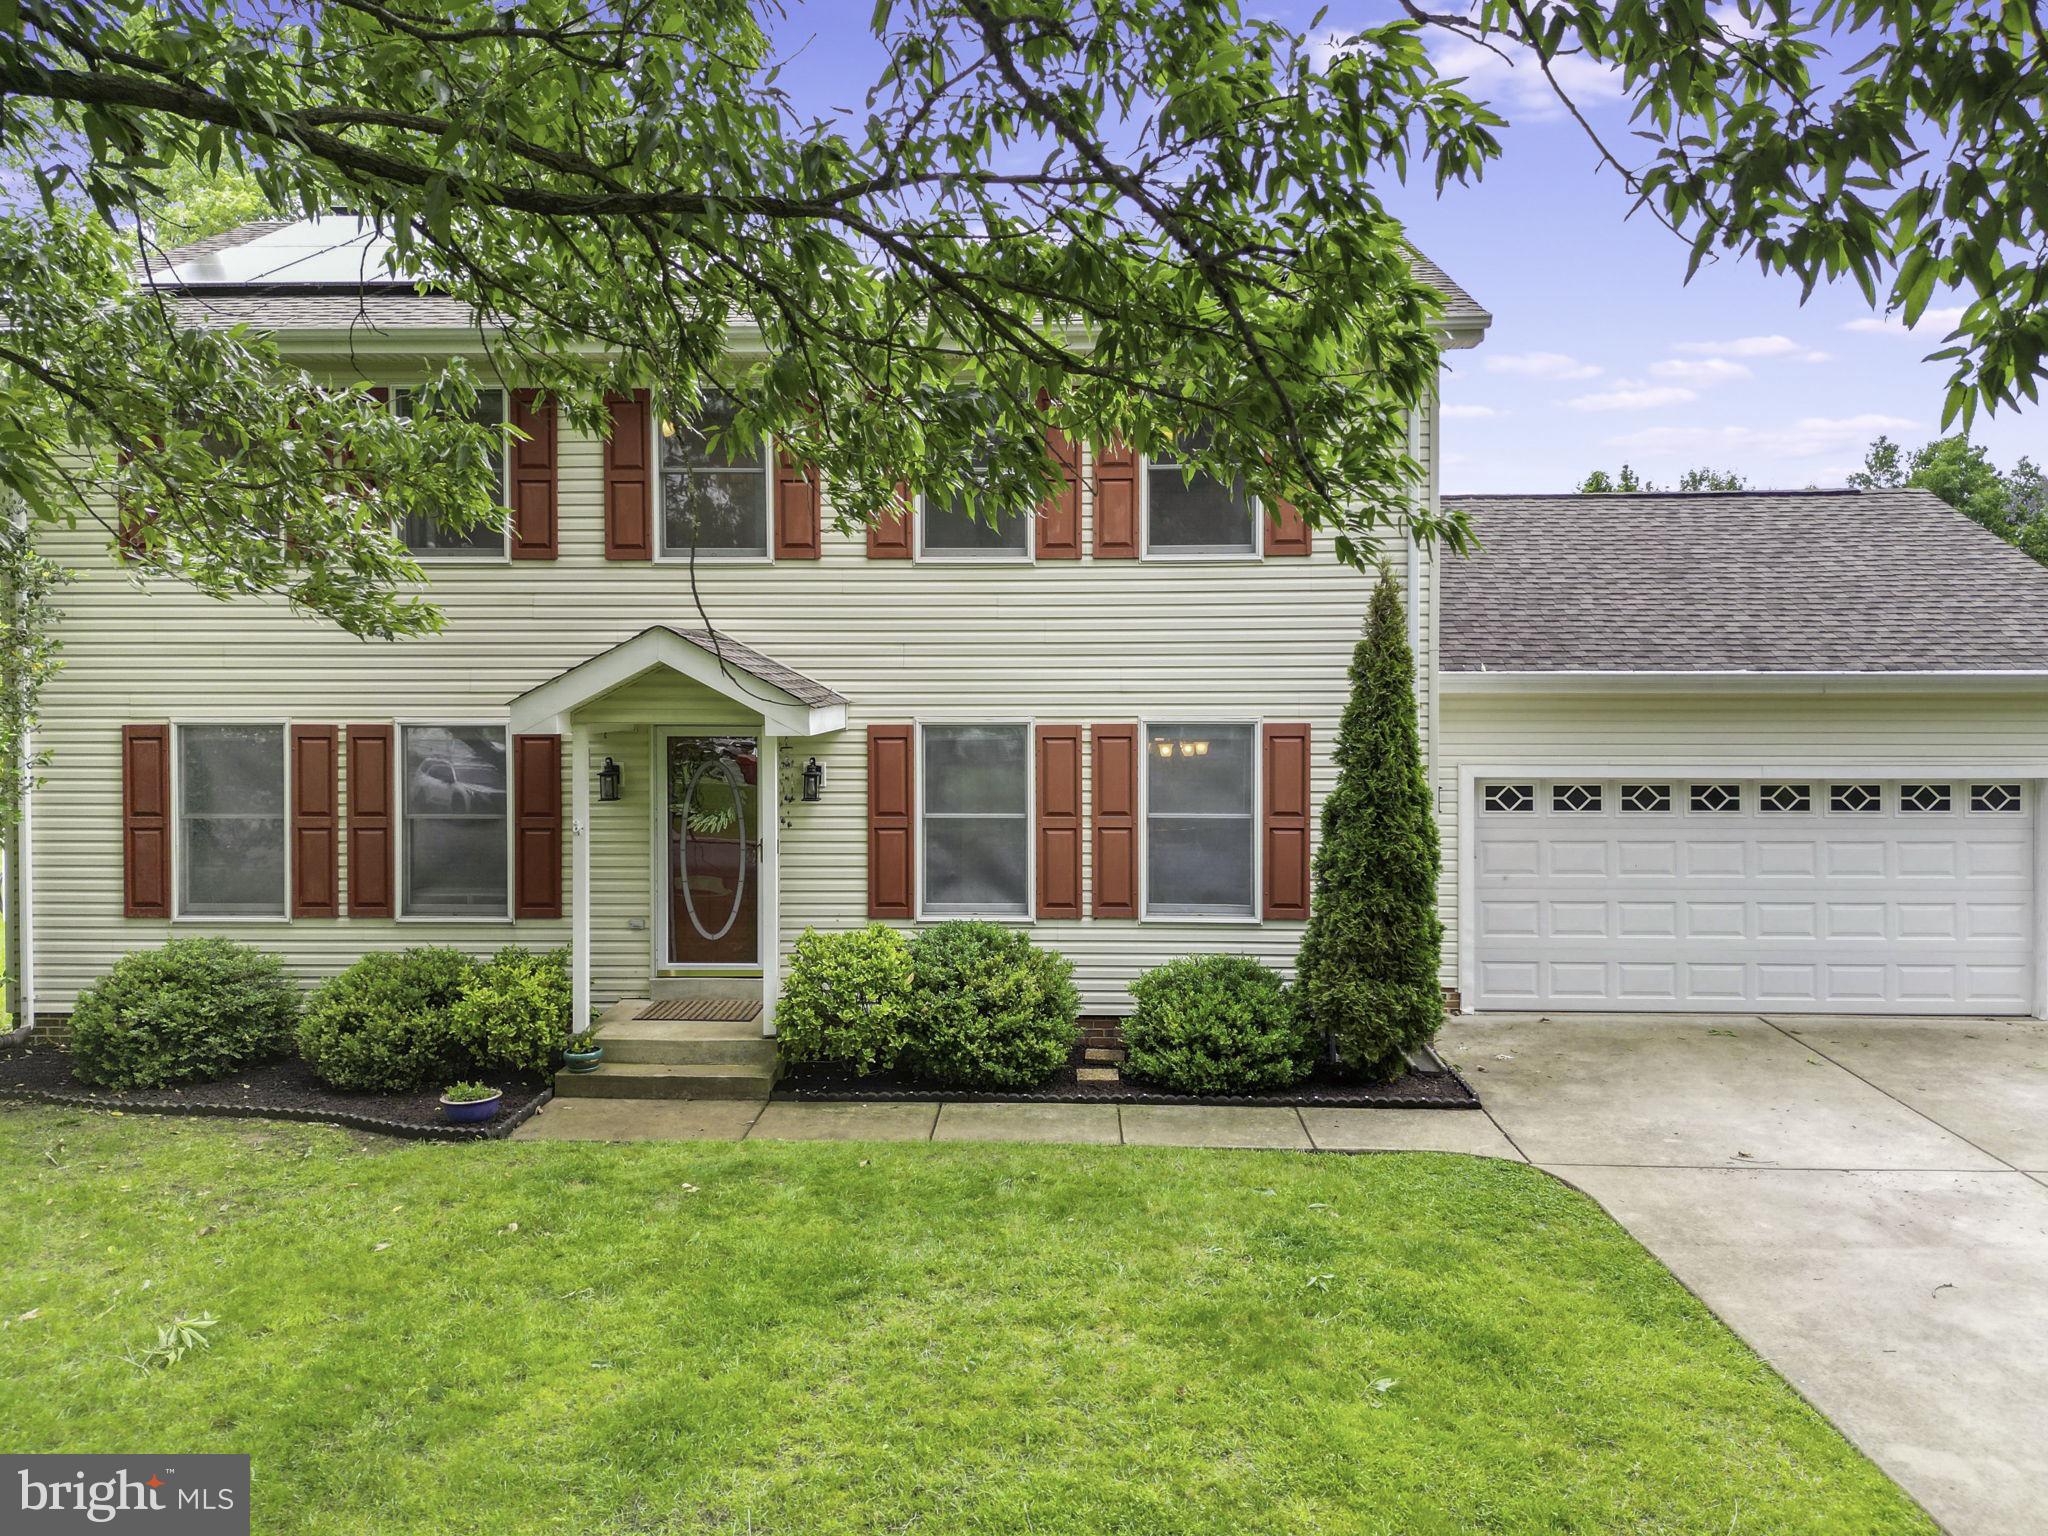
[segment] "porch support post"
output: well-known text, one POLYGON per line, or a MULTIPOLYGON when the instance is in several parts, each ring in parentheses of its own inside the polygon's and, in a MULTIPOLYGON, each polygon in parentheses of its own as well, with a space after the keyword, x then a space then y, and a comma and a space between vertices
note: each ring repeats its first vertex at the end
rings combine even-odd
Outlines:
POLYGON ((571 747, 572 926, 571 931, 572 1033, 582 1033, 591 1027, 590 937, 591 933, 590 842, 590 762, 589 727, 569 727, 571 747))
POLYGON ((758 797, 761 826, 761 847, 758 902, 759 910, 763 1035, 771 1037, 776 1033, 775 1006, 779 991, 779 841, 781 810, 780 739, 764 730, 759 741, 758 797))

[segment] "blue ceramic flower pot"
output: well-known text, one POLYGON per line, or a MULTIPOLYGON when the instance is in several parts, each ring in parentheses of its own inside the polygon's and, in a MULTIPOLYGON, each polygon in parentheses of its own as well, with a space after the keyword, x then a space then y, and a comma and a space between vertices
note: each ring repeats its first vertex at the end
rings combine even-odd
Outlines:
POLYGON ((586 1073, 595 1071, 602 1060, 602 1045, 593 1043, 586 1049, 569 1048, 564 1051, 564 1064, 567 1070, 573 1073, 586 1073))
POLYGON ((486 1122, 496 1114, 502 1102, 502 1093, 496 1093, 487 1098, 473 1101, 455 1102, 444 1096, 439 1100, 444 1118, 447 1122, 455 1124, 469 1124, 486 1122))

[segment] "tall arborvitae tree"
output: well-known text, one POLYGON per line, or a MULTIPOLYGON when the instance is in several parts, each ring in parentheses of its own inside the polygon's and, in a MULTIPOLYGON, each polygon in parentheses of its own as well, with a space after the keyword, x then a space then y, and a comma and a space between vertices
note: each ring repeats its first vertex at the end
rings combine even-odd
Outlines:
POLYGON ((1421 760, 1412 654, 1406 638, 1404 608, 1390 570, 1383 566, 1351 667, 1352 693, 1341 722, 1335 753, 1339 780, 1322 807, 1321 842, 1315 860, 1311 911, 1299 958, 1299 992, 1316 1027, 1325 1032, 1339 1061, 1360 1070, 1399 1072, 1404 1051, 1428 1043, 1444 1018, 1438 975, 1442 928, 1435 909, 1440 843, 1421 760))

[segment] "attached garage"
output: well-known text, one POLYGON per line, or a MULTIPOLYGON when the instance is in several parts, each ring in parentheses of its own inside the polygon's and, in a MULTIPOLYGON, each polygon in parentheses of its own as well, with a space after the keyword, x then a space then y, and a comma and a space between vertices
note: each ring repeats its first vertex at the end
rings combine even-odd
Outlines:
POLYGON ((2048 788, 2048 571, 1925 492, 1907 491, 1446 498, 1471 520, 1479 552, 1443 560, 1433 771, 1444 844, 1445 982, 1470 1010, 1998 1015, 2048 1014, 2048 958, 2038 886, 2048 862, 2039 798, 2048 788))
POLYGON ((1477 1008, 1529 1009, 2025 1014, 2034 1007, 2034 794, 2024 780, 1876 780, 1838 776, 1767 780, 1640 776, 1622 779, 1497 778, 1478 783, 1473 859, 1477 1008))

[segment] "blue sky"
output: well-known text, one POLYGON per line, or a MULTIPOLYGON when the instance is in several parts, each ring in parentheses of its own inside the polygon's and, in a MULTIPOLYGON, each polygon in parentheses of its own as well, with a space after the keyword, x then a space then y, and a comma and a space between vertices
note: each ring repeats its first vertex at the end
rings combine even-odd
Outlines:
MULTIPOLYGON (((1662 483, 1698 463, 1739 470, 1757 487, 1839 485, 1880 431, 1913 445, 1938 433, 1947 365, 1922 361, 1947 327, 1925 322, 1915 335, 1877 320, 1852 284, 1820 289, 1802 307, 1796 281, 1724 261, 1683 282, 1687 249, 1648 215, 1625 221, 1628 199, 1612 175, 1598 173, 1585 135, 1559 114, 1528 70, 1508 72, 1488 56, 1467 51, 1443 56, 1510 119, 1505 155, 1478 185, 1436 195, 1428 185, 1382 189, 1416 242, 1496 316, 1482 347, 1450 355, 1444 390, 1443 485, 1448 492, 1569 490, 1588 469, 1628 462, 1662 483)), ((866 0, 812 0, 794 5, 776 34, 788 43, 812 35, 784 78, 793 90, 856 109, 878 56, 866 0)), ((1973 435, 2007 468, 2021 453, 2048 457, 2048 411, 1980 421, 1973 435)), ((1575 87, 1612 143, 1626 142, 1626 120, 1606 79, 1580 74, 1575 87)), ((1319 6, 1312 0, 1264 0, 1257 11, 1306 29, 1319 6)), ((1332 3, 1325 30, 1383 18, 1383 5, 1332 3)))

